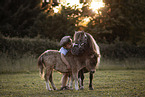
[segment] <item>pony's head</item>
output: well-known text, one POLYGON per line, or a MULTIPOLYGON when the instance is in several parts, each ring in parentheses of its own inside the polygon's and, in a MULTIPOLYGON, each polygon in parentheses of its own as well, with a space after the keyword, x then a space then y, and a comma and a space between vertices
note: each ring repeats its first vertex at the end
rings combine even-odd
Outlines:
POLYGON ((85 32, 83 31, 75 31, 74 37, 74 41, 76 44, 86 42, 87 38, 87 36, 85 32))
POLYGON ((75 32, 74 37, 74 42, 75 42, 72 49, 71 48, 71 53, 74 55, 80 55, 84 54, 85 50, 86 52, 88 48, 87 43, 88 45, 87 41, 88 43, 87 38, 87 36, 85 32, 83 31, 77 31, 79 32, 75 32))
POLYGON ((74 42, 77 43, 84 43, 85 41, 87 48, 87 50, 90 50, 91 54, 92 56, 92 54, 96 55, 97 61, 97 67, 99 65, 100 61, 100 56, 101 58, 99 47, 96 42, 92 35, 83 31, 75 31, 74 38, 74 42))
POLYGON ((75 31, 74 38, 74 42, 77 43, 85 43, 83 42, 87 43, 88 48, 96 53, 100 55, 99 47, 96 42, 92 35, 90 35, 90 34, 83 31, 75 31))

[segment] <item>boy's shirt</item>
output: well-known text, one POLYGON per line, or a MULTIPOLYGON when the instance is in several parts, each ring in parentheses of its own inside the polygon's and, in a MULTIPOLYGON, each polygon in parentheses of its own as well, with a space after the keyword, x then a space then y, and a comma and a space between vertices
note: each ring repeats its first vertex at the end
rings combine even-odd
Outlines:
MULTIPOLYGON (((64 54, 65 56, 67 54, 70 49, 66 49, 63 47, 61 47, 59 51, 59 52, 64 54)), ((74 42, 72 47, 73 47, 78 44, 74 44, 74 42)))
POLYGON ((67 54, 69 50, 68 50, 63 47, 61 47, 59 51, 61 51, 59 52, 65 55, 67 54))

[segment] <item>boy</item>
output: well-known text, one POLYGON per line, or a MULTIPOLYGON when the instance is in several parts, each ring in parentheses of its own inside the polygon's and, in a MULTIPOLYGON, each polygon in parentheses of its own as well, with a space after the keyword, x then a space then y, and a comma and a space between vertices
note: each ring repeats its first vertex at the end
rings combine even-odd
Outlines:
MULTIPOLYGON (((71 69, 69 64, 65 57, 65 56, 72 47, 72 38, 71 40, 70 36, 64 36, 61 40, 60 42, 60 46, 62 46, 60 49, 61 57, 62 61, 66 64, 68 70, 70 70, 71 69)), ((63 90, 66 86, 67 79, 69 74, 67 73, 63 73, 62 82, 61 90, 63 90)))
POLYGON ((72 47, 72 38, 71 40, 70 36, 65 36, 61 39, 60 44, 60 46, 62 46, 60 49, 61 57, 62 61, 66 64, 68 70, 69 68, 70 70, 70 65, 69 64, 65 57, 65 56, 72 47))

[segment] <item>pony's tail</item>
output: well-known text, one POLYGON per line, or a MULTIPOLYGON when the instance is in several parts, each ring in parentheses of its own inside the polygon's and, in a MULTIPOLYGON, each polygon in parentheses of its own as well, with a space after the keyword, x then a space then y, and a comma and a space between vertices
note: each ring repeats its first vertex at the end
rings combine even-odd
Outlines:
POLYGON ((43 61, 43 56, 40 56, 38 59, 38 64, 39 72, 41 79, 44 79, 44 74, 45 76, 44 70, 45 72, 45 67, 43 61))

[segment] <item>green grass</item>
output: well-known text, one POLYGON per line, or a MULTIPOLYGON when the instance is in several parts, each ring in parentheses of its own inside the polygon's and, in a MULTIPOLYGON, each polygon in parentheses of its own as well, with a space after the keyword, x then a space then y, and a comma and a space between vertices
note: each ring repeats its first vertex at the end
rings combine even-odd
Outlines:
MULTIPOLYGON (((37 57, 27 53, 20 57, 17 56, 20 56, 16 54, 16 56, 11 56, 4 53, 2 53, 0 57, 0 73, 12 73, 16 72, 14 73, 23 72, 31 72, 36 71, 38 70, 37 65, 37 57)), ((128 70, 132 69, 130 70, 136 69, 140 69, 145 70, 145 60, 140 58, 128 58, 124 60, 114 59, 106 59, 102 57, 101 60, 99 68, 101 70, 123 70, 130 69, 128 70)))
MULTIPOLYGON (((108 96, 119 97, 117 96, 124 97, 144 97, 145 95, 145 61, 144 59, 136 58, 130 58, 123 60, 113 59, 109 59, 101 58, 101 62, 99 70, 97 70, 94 76, 93 83, 94 90, 90 90, 88 89, 89 81, 89 74, 85 74, 84 87, 85 85, 84 90, 80 90, 78 91, 74 90, 56 91, 47 91, 45 87, 45 81, 41 80, 39 76, 37 65, 37 59, 36 57, 29 54, 24 55, 21 57, 16 58, 15 56, 11 57, 6 55, 7 54, 3 54, 0 58, 0 97, 51 97, 49 96, 56 97, 58 96, 63 97, 92 97, 96 97, 94 96, 101 97, 108 96)), ((60 89, 61 85, 61 80, 62 74, 58 73, 59 72, 54 72, 54 82, 57 88, 60 89)))
POLYGON ((1 54, 3 55, 0 57, 0 73, 12 73, 25 72, 29 72, 36 71, 38 69, 37 66, 37 58, 34 56, 30 54, 28 56, 28 54, 21 56, 23 57, 9 56, 5 54, 1 54))
POLYGON ((144 70, 145 68, 145 60, 141 58, 127 58, 123 60, 115 59, 109 59, 101 58, 101 60, 99 68, 102 70, 127 70, 125 69, 130 70, 134 70, 139 69, 137 70, 141 69, 144 70))
MULTIPOLYGON (((46 90, 44 81, 40 79, 38 72, 21 73, 7 74, 0 74, 0 97, 45 97, 51 97, 49 96, 56 97, 84 97, 93 97, 97 96, 102 97, 106 96, 121 97, 141 97, 145 96, 145 71, 143 70, 99 70, 94 74, 94 78, 93 83, 94 90, 90 90, 88 89, 89 79, 88 74, 85 74, 85 78, 84 85, 85 86, 84 90, 78 90, 80 91, 73 90, 53 91, 48 91, 46 90)), ((56 72, 53 73, 54 79, 55 84, 58 89, 61 87, 61 79, 62 75, 60 73, 56 72)))

